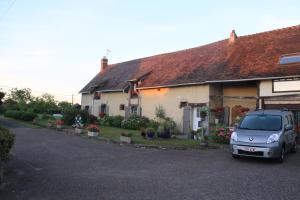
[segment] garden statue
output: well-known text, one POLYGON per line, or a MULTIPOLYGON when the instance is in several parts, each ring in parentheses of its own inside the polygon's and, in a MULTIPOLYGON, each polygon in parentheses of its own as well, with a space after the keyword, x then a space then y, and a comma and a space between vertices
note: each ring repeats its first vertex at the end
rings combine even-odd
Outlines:
POLYGON ((75 118, 75 123, 73 125, 74 128, 82 128, 83 127, 82 120, 81 116, 78 114, 77 114, 75 118))

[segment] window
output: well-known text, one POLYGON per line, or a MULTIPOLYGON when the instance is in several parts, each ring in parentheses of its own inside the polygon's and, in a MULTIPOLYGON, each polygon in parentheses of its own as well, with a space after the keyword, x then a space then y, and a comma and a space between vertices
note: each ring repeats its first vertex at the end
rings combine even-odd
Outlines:
POLYGON ((298 53, 299 54, 295 54, 285 55, 281 57, 279 63, 281 64, 279 65, 293 64, 300 63, 300 54, 298 53))
POLYGON ((137 115, 138 113, 138 106, 134 105, 135 106, 131 106, 131 114, 133 114, 137 115))
POLYGON ((94 95, 94 99, 97 100, 101 99, 101 93, 99 92, 95 92, 94 95))
POLYGON ((196 117, 198 118, 202 117, 201 116, 200 112, 201 114, 201 109, 198 107, 196 111, 196 117))
MULTIPOLYGON (((277 115, 246 115, 244 119, 242 121, 239 127, 239 129, 252 130, 257 130, 272 131, 276 131, 281 130, 282 127, 281 116, 277 115)), ((284 121, 284 125, 288 123, 288 120, 285 116, 284 121)))
POLYGON ((106 109, 107 111, 106 107, 107 108, 106 105, 107 104, 101 104, 100 111, 100 113, 106 113, 106 109))
POLYGON ((89 106, 88 105, 84 107, 84 110, 89 111, 89 106))
POLYGON ((274 93, 279 92, 293 92, 300 91, 300 82, 299 78, 296 78, 292 79, 287 79, 273 80, 273 91, 274 93))
POLYGON ((125 110, 125 104, 120 104, 119 109, 120 110, 125 110))

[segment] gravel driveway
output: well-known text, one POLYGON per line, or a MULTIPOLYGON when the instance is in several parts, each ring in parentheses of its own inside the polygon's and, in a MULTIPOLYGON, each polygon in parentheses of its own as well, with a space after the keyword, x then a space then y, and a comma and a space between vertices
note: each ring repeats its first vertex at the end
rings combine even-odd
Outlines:
POLYGON ((227 150, 171 150, 139 149, 131 147, 120 146, 99 141, 68 135, 58 131, 45 129, 33 129, 2 120, 0 124, 10 127, 12 132, 16 134, 16 143, 13 150, 13 157, 9 164, 10 170, 7 176, 8 185, 5 190, 0 192, 0 199, 28 199, 32 200, 55 199, 82 199, 86 200, 119 199, 135 199, 139 200, 154 199, 223 199, 262 199, 266 200, 293 199, 300 199, 300 153, 288 155, 285 163, 279 164, 267 160, 253 159, 243 159, 233 160, 227 150))

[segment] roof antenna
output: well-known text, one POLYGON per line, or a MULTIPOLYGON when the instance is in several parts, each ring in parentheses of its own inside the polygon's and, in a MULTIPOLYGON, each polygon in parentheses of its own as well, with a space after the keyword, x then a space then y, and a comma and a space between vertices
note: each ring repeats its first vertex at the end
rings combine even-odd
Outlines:
POLYGON ((108 57, 108 56, 111 52, 111 50, 110 49, 106 49, 106 57, 108 57))

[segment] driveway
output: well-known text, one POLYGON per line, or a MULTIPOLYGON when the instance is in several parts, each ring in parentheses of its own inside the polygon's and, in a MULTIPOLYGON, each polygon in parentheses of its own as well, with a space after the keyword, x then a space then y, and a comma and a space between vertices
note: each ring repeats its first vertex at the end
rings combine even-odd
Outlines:
POLYGON ((223 199, 265 199, 277 199, 298 199, 300 194, 300 153, 288 155, 285 163, 279 164, 266 160, 254 159, 243 159, 233 160, 227 150, 167 150, 143 149, 121 146, 65 134, 59 131, 44 129, 33 129, 2 120, 0 123, 10 127, 12 132, 16 134, 16 143, 13 150, 13 157, 9 164, 10 170, 6 177, 9 183, 5 190, 0 193, 0 199, 28 199, 32 200, 55 199, 82 199, 86 200, 119 199, 135 199, 139 200, 154 199, 223 199))

